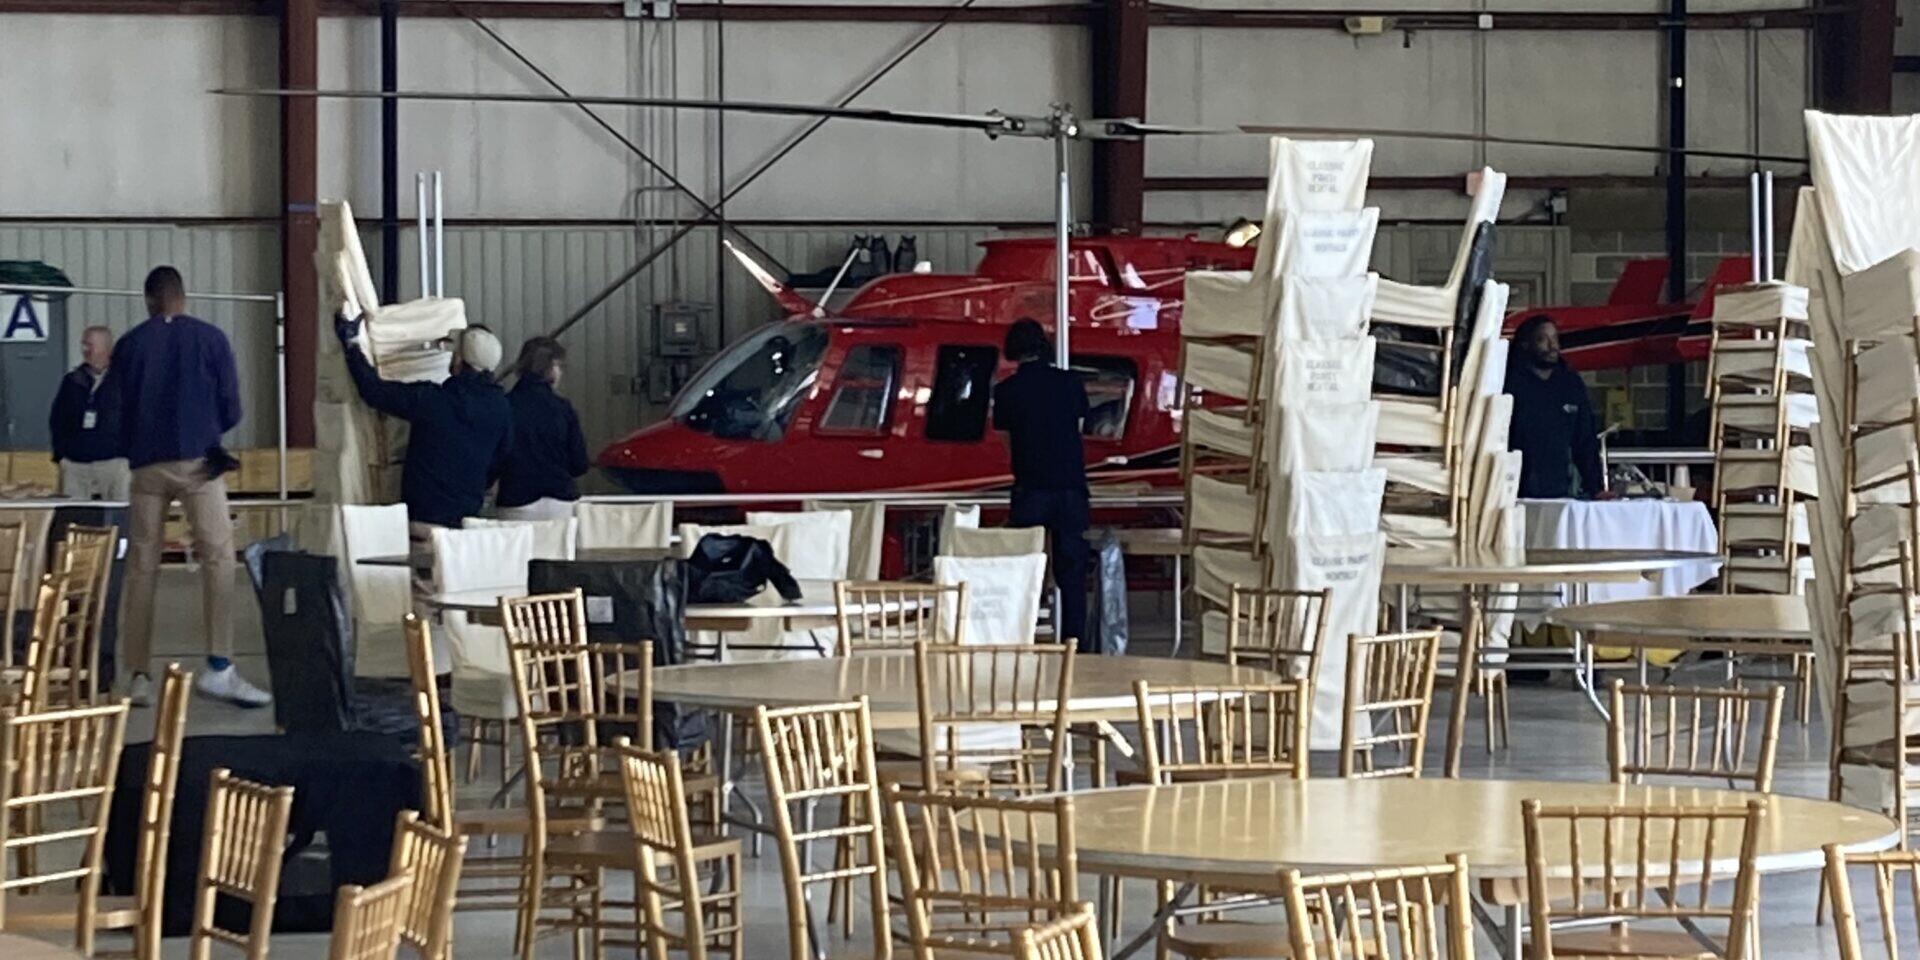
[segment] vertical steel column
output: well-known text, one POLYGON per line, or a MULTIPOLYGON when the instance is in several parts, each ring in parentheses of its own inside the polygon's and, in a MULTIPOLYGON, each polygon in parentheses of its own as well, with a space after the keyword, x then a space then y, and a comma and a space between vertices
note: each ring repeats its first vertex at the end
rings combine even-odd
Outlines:
MULTIPOLYGON (((398 139, 398 99, 388 98, 381 101, 381 256, 382 266, 380 295, 390 302, 400 301, 400 279, 398 139)), ((380 83, 382 92, 393 92, 398 89, 397 42, 398 0, 380 0, 380 83)))
MULTIPOLYGON (((282 395, 278 397, 282 444, 311 448, 314 442, 313 415, 315 389, 319 293, 314 261, 318 236, 317 199, 317 101, 311 98, 283 98, 281 102, 281 284, 283 299, 279 309, 282 318, 276 336, 277 362, 284 370, 282 395)), ((309 88, 317 85, 318 0, 284 0, 281 13, 280 78, 284 87, 309 88)))
MULTIPOLYGON (((1104 0, 1093 12, 1092 83, 1094 116, 1145 118, 1147 103, 1149 7, 1147 0, 1104 0)), ((1091 220, 1096 226, 1118 233, 1139 234, 1144 216, 1143 203, 1145 181, 1143 140, 1100 140, 1093 143, 1092 209, 1091 220)))
MULTIPOLYGON (((1670 302, 1684 302, 1688 290, 1687 236, 1688 232, 1687 175, 1688 162, 1685 153, 1669 153, 1666 175, 1665 235, 1669 268, 1667 297, 1670 302)), ((1687 70, 1688 0, 1669 0, 1666 57, 1668 94, 1667 105, 1667 146, 1682 150, 1687 146, 1686 83, 1687 70)), ((1687 409, 1687 381, 1685 364, 1674 363, 1667 368, 1667 435, 1669 443, 1677 446, 1683 443, 1687 409)))

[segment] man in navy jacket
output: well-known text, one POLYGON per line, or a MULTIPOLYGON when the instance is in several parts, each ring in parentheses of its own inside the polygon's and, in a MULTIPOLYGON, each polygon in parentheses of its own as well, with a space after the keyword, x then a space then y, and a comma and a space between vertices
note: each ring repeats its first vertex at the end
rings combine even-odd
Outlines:
POLYGON ((52 455, 60 470, 61 496, 85 500, 125 501, 129 495, 130 475, 122 443, 118 386, 109 386, 106 376, 114 345, 112 333, 104 326, 89 326, 82 334, 83 362, 62 379, 49 419, 52 455))

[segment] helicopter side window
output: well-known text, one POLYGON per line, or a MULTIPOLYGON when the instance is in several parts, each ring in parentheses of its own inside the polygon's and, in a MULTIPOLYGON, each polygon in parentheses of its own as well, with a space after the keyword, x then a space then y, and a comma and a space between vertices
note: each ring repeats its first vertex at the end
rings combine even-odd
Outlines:
POLYGON ((1137 367, 1132 361, 1121 357, 1074 355, 1070 362, 1071 370, 1080 377, 1089 402, 1089 412, 1082 424, 1082 436, 1091 439, 1117 441, 1124 437, 1137 380, 1137 367))
POLYGON ((946 345, 938 348, 935 379, 927 407, 925 436, 932 440, 968 442, 977 441, 985 437, 992 390, 992 377, 998 363, 998 349, 988 345, 946 345))
POLYGON ((838 433, 877 433, 885 431, 899 374, 902 352, 897 344, 858 344, 850 349, 838 373, 835 391, 820 425, 820 430, 838 433))

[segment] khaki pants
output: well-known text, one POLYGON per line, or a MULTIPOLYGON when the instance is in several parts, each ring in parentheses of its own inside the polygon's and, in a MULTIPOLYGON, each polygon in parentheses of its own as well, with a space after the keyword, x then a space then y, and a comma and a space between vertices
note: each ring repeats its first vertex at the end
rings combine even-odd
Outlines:
POLYGON ((182 503, 192 538, 194 555, 201 567, 204 641, 207 656, 230 657, 232 650, 232 596, 236 565, 226 486, 222 477, 207 480, 198 476, 201 460, 150 464, 131 471, 129 538, 125 593, 121 610, 120 662, 122 674, 150 673, 156 589, 168 508, 176 500, 182 503))
POLYGON ((432 533, 436 525, 409 521, 410 567, 414 614, 422 620, 433 622, 438 609, 427 602, 427 598, 437 592, 433 577, 433 562, 432 533))
POLYGON ((83 500, 127 501, 130 490, 130 477, 128 461, 122 457, 88 463, 60 461, 60 494, 65 497, 83 500))

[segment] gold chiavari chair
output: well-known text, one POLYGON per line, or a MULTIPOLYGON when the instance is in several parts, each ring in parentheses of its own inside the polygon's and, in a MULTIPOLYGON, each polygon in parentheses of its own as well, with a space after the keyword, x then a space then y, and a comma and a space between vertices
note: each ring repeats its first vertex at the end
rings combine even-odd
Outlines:
POLYGON ((836 650, 840 656, 881 651, 909 652, 917 641, 963 643, 967 604, 967 584, 941 585, 910 582, 866 582, 840 581, 835 586, 839 640, 836 650), (949 605, 957 612, 950 629, 944 626, 949 615, 942 608, 949 605))
MULTIPOLYGON (((93 914, 95 931, 130 931, 133 945, 127 952, 96 952, 101 956, 130 956, 138 960, 159 960, 161 943, 161 912, 173 807, 188 704, 190 675, 174 663, 162 678, 160 697, 141 800, 134 896, 98 896, 93 914)), ((6 927, 18 930, 47 930, 71 928, 76 921, 80 904, 74 894, 43 894, 19 898, 6 906, 6 927)))
POLYGON ((410 908, 411 889, 416 878, 410 873, 402 873, 369 887, 346 885, 338 890, 329 949, 329 960, 395 960, 403 937, 410 908))
POLYGON ((108 816, 124 735, 128 706, 121 704, 25 714, 0 710, 0 931, 50 928, 28 920, 44 919, 73 930, 76 949, 85 956, 93 954, 101 867, 108 816), (75 891, 56 916, 35 918, 30 899, 56 897, 67 890, 75 891), (78 803, 78 825, 47 828, 52 806, 78 803), (21 922, 16 927, 15 908, 20 909, 21 922))
POLYGON ((1067 720, 1075 652, 1071 644, 1023 645, 965 645, 916 643, 915 656, 921 764, 921 788, 935 791, 952 788, 1018 794, 1034 794, 1066 789, 1067 720))
POLYGON ((1226 777, 1285 775, 1304 780, 1308 773, 1309 695, 1305 679, 1265 684, 1227 684, 1208 686, 1152 686, 1141 680, 1134 686, 1146 782, 1161 784, 1179 781, 1221 779, 1226 777), (1192 729, 1191 740, 1182 731, 1192 729))
POLYGON ((1754 859, 1765 810, 1763 801, 1751 800, 1743 807, 1547 807, 1534 799, 1522 802, 1527 862, 1530 956, 1537 960, 1580 957, 1693 958, 1716 955, 1732 960, 1743 960, 1754 948, 1753 920, 1757 889, 1754 859), (1724 941, 1705 950, 1700 922, 1725 921, 1724 941), (1610 919, 1619 921, 1594 930, 1556 930, 1554 925, 1605 923, 1610 919), (1689 929, 1649 930, 1639 924, 1671 921, 1689 929), (1729 897, 1715 900, 1715 884, 1730 888, 1729 897))
POLYGON ((468 841, 441 828, 421 821, 417 812, 409 810, 398 814, 388 877, 411 875, 414 880, 409 889, 400 940, 413 947, 422 960, 452 960, 452 917, 468 841))
POLYGON ((214 942, 240 949, 248 960, 263 960, 267 955, 293 796, 292 787, 272 787, 240 779, 224 768, 214 770, 207 808, 189 951, 192 960, 209 960, 214 942), (220 927, 215 918, 216 901, 222 896, 241 901, 251 909, 249 929, 243 933, 220 927))
POLYGON ((1014 960, 1101 960, 1102 953, 1093 905, 1082 902, 1075 913, 1064 919, 1018 928, 1013 932, 1014 960))
POLYGON ((1729 688, 1692 688, 1665 686, 1630 686, 1617 679, 1610 684, 1609 761, 1614 783, 1641 783, 1647 777, 1720 781, 1761 792, 1771 792, 1784 700, 1784 687, 1774 687, 1765 691, 1729 688))
POLYGON ((67 570, 44 574, 40 585, 24 664, 9 671, 8 682, 19 690, 18 701, 28 710, 38 711, 61 706, 77 706, 72 701, 77 689, 70 680, 77 673, 84 651, 79 613, 84 587, 78 575, 67 570))
POLYGON ((652 960, 667 960, 670 950, 682 953, 689 960, 706 960, 710 951, 723 952, 735 960, 743 960, 744 919, 741 911, 742 847, 738 838, 696 839, 689 816, 680 758, 673 752, 649 752, 623 742, 618 745, 620 767, 638 867, 635 879, 642 937, 652 960), (668 923, 668 913, 678 913, 679 923, 668 923), (703 866, 712 883, 703 883, 703 866))
MULTIPOLYGON (((21 606, 23 590, 34 589, 36 585, 29 580, 26 555, 30 538, 28 524, 18 520, 0 521, 0 615, 0 655, 0 676, 11 677, 16 669, 24 666, 23 650, 16 637, 14 612, 21 606)), ((9 681, 17 684, 17 677, 9 681)))
POLYGON ((1437 629, 1367 637, 1356 635, 1349 638, 1347 669, 1347 703, 1342 726, 1341 776, 1351 778, 1420 777, 1422 769, 1434 681, 1442 633, 1437 629), (1397 763, 1385 766, 1376 754, 1389 749, 1398 751, 1397 763))
POLYGON ((854 702, 772 710, 758 706, 754 715, 781 864, 787 906, 790 960, 818 960, 825 955, 826 941, 808 906, 808 886, 842 879, 867 880, 872 960, 890 960, 892 945, 885 845, 869 708, 864 698, 854 702), (817 805, 822 801, 838 802, 844 810, 828 828, 816 828, 817 805), (831 866, 816 869, 812 853, 817 843, 837 853, 831 866))
POLYGON ((1317 674, 1325 637, 1327 607, 1331 599, 1331 590, 1308 591, 1250 587, 1234 583, 1230 588, 1227 615, 1226 658, 1229 664, 1262 667, 1288 678, 1308 681, 1308 690, 1317 674))
POLYGON ((520 731, 526 754, 527 829, 519 901, 518 947, 523 960, 530 960, 541 930, 564 930, 604 948, 608 928, 631 931, 634 923, 606 919, 607 907, 637 909, 637 904, 614 904, 605 899, 605 872, 636 870, 635 850, 629 838, 600 828, 609 808, 623 798, 611 740, 626 735, 651 743, 651 643, 609 644, 586 642, 584 601, 579 590, 501 602, 520 731))
POLYGON ((1909 894, 1909 904, 1915 914, 1920 914, 1920 851, 1905 849, 1859 854, 1845 854, 1837 844, 1824 847, 1826 867, 1824 877, 1825 888, 1833 904, 1840 960, 1865 960, 1866 954, 1861 941, 1860 916, 1853 896, 1849 869, 1863 868, 1872 870, 1874 899, 1877 906, 1883 955, 1889 960, 1898 960, 1901 954, 1899 938, 1902 927, 1911 930, 1911 915, 1903 925, 1896 906, 1903 875, 1909 894))
POLYGON ((887 798, 894 854, 915 957, 922 960, 957 954, 1011 956, 1013 930, 1019 926, 1069 917, 1079 909, 1077 854, 1071 797, 1005 799, 962 794, 909 792, 889 784, 887 798), (1038 843, 1051 840, 1052 856, 1042 859, 1038 843))
POLYGON ((55 569, 69 570, 80 574, 87 583, 86 603, 80 612, 85 619, 80 628, 83 646, 80 657, 83 673, 74 680, 78 702, 95 703, 102 693, 99 687, 99 662, 113 560, 119 544, 119 529, 112 525, 100 527, 74 524, 68 526, 54 556, 55 569))
POLYGON ((1279 924, 1214 921, 1167 928, 1161 942, 1175 955, 1188 958, 1287 957, 1302 960, 1323 956, 1336 960, 1378 957, 1402 960, 1471 960, 1473 953, 1472 903, 1465 856, 1454 855, 1444 864, 1309 876, 1293 869, 1281 870, 1265 894, 1275 897, 1285 908, 1287 920, 1279 924))

